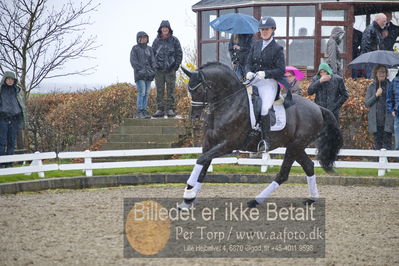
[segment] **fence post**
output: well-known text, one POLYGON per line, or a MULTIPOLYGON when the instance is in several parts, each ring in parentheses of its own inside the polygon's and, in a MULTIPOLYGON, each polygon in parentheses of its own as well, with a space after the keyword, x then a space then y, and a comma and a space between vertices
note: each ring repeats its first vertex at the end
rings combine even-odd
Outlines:
POLYGON ((208 168, 207 172, 213 172, 213 166, 211 163, 208 168))
POLYGON ((270 159, 270 155, 267 151, 267 153, 262 153, 262 160, 266 161, 265 162, 265 164, 262 164, 261 167, 261 172, 267 172, 268 168, 268 162, 270 159))
MULTIPOLYGON (((31 162, 30 166, 42 166, 43 164, 41 159, 35 159, 31 162)), ((42 171, 37 173, 40 178, 44 178, 45 177, 45 173, 42 171)), ((37 151, 36 150, 35 154, 39 154, 41 152, 37 151)), ((33 173, 25 173, 25 175, 30 175, 33 173)))
MULTIPOLYGON (((91 167, 92 162, 92 158, 90 157, 86 157, 84 158, 85 170, 86 176, 93 176, 93 170, 91 169, 92 165, 91 167), (88 169, 89 167, 90 169, 88 169)), ((90 150, 85 150, 86 153, 90 153, 90 150)))
POLYGON ((378 176, 383 176, 387 173, 386 172, 388 160, 386 154, 386 149, 382 149, 380 150, 379 163, 378 176))

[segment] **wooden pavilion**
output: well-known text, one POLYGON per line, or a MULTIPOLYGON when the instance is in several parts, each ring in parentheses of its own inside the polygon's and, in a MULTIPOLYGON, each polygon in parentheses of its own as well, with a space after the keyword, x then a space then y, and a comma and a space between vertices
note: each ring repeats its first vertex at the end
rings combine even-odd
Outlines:
POLYGON ((230 13, 242 13, 250 15, 259 20, 261 16, 270 16, 275 19, 277 26, 275 38, 285 49, 286 65, 293 65, 306 70, 308 76, 313 75, 318 65, 324 61, 326 44, 333 28, 337 26, 342 27, 346 33, 340 47, 342 52, 342 65, 346 76, 350 76, 350 71, 347 67, 353 56, 352 52, 353 34, 354 28, 363 31, 372 19, 373 15, 382 12, 394 12, 399 11, 399 0, 386 1, 374 0, 318 0, 314 1, 306 0, 202 0, 192 6, 192 10, 197 13, 197 38, 198 64, 201 65, 211 61, 218 61, 231 66, 228 50, 229 34, 215 31, 210 27, 208 23, 219 16, 230 13))

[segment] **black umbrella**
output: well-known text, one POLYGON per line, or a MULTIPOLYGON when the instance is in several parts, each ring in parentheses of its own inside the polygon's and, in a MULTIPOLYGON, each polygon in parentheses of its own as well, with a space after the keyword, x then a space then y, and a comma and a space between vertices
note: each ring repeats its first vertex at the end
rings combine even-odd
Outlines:
POLYGON ((374 51, 362 54, 355 59, 353 61, 349 63, 349 67, 357 69, 361 69, 366 67, 366 65, 384 65, 388 67, 392 67, 397 66, 399 65, 399 53, 392 52, 392 51, 381 50, 378 50, 374 51))

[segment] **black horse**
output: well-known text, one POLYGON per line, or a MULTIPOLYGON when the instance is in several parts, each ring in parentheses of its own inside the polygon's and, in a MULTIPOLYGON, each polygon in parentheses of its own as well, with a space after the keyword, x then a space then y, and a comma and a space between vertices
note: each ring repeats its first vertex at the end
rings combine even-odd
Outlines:
MULTIPOLYGON (((192 104, 206 109, 205 129, 203 143, 203 152, 197 161, 189 179, 184 194, 184 201, 181 207, 191 207, 201 187, 212 159, 231 153, 236 150, 256 151, 257 145, 260 140, 260 134, 253 134, 250 121, 248 98, 246 88, 236 77, 233 71, 225 65, 213 62, 205 65, 195 72, 182 69, 190 78, 188 85, 192 100, 192 104)), ((342 136, 334 115, 328 110, 301 96, 293 95, 294 104, 286 109, 286 127, 280 131, 271 131, 271 144, 270 150, 280 147, 286 147, 286 151, 281 168, 273 183, 275 188, 287 180, 293 163, 297 161, 302 167, 308 177, 309 190, 313 199, 318 197, 315 179, 309 181, 309 177, 314 177, 314 164, 305 152, 305 148, 312 142, 318 139, 318 160, 325 171, 332 173, 334 162, 342 145, 342 136), (312 193, 312 181, 313 183, 313 196, 312 193)), ((270 193, 264 193, 249 203, 250 208, 264 201, 258 198, 267 197, 270 193)))

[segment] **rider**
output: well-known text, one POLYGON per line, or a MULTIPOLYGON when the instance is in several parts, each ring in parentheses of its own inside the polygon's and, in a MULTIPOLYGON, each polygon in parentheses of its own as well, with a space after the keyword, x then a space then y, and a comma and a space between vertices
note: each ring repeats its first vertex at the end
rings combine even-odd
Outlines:
POLYGON ((288 89, 287 81, 284 76, 285 70, 285 58, 283 48, 273 38, 276 28, 276 24, 273 18, 269 17, 262 17, 258 27, 261 35, 261 39, 254 42, 249 53, 245 68, 247 72, 246 77, 249 80, 253 80, 251 84, 258 87, 259 94, 262 100, 262 105, 260 123, 262 134, 262 140, 259 144, 258 151, 268 151, 270 146, 270 141, 269 137, 270 129, 270 120, 269 109, 271 108, 276 97, 278 84, 277 81, 281 82, 288 89))

